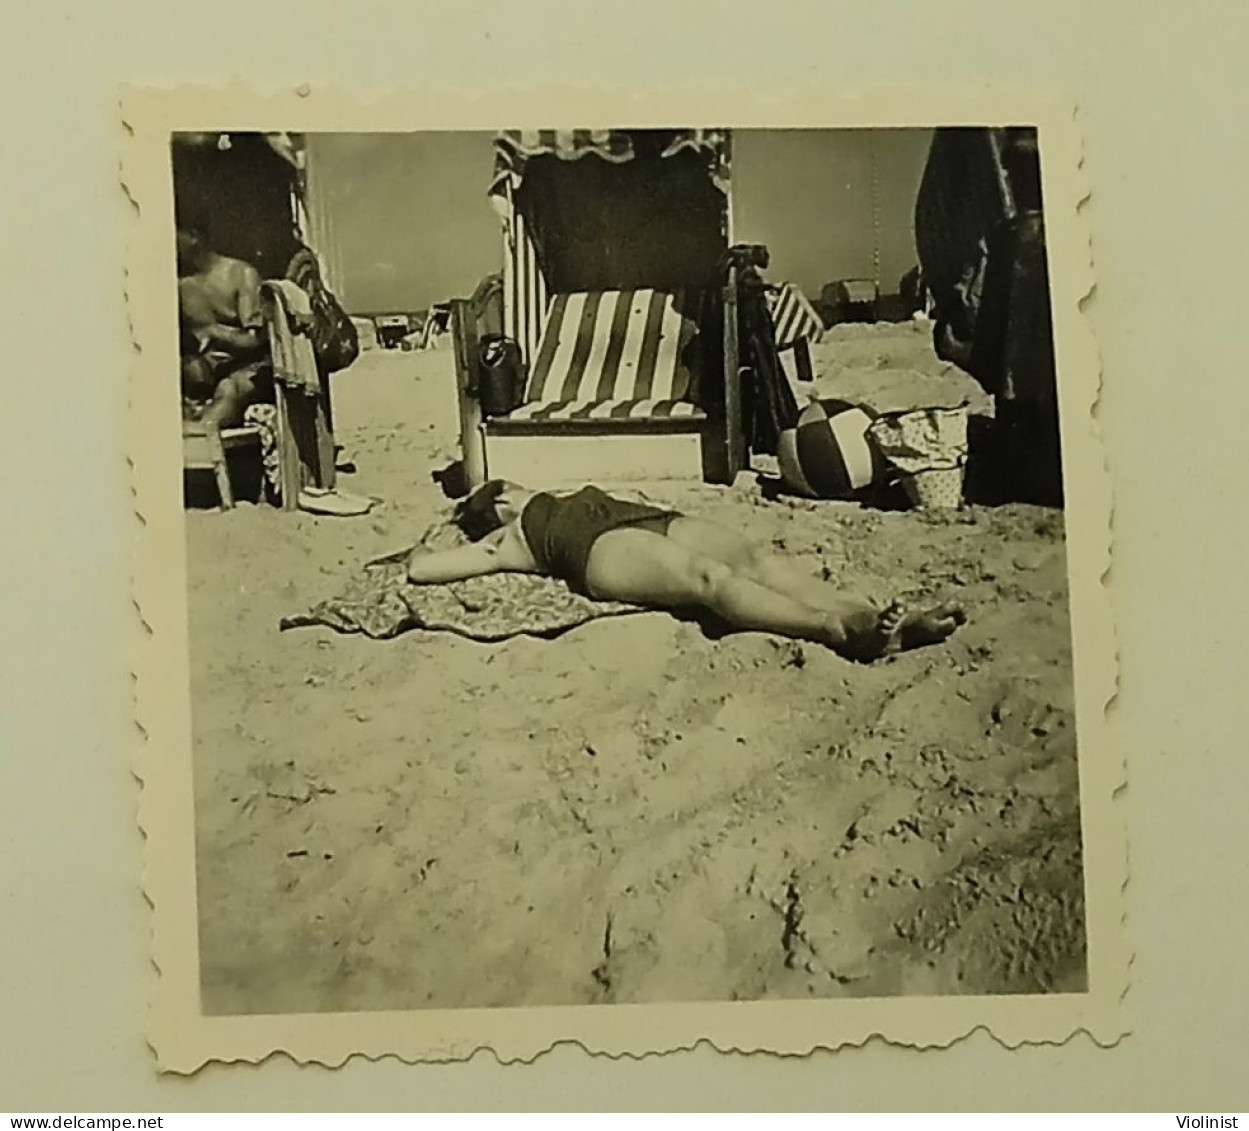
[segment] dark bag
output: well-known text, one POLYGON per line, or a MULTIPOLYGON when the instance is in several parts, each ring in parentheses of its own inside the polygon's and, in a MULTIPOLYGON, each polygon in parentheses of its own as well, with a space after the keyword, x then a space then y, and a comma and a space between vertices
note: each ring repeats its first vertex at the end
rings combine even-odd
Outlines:
POLYGON ((306 247, 296 253, 287 269, 286 277, 305 291, 309 297, 313 315, 313 322, 310 335, 319 370, 323 376, 347 368, 356 360, 359 354, 359 343, 356 328, 336 298, 325 285, 321 275, 320 266, 314 253, 306 247))
POLYGON ((507 415, 523 403, 526 380, 525 368, 519 345, 515 340, 498 335, 489 335, 481 340, 479 359, 481 409, 485 417, 507 415))

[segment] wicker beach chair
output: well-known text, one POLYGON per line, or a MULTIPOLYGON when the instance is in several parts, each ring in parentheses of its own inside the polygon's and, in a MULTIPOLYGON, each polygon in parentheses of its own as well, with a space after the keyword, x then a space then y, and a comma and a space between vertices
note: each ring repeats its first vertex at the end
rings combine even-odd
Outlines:
POLYGON ((731 243, 728 134, 717 130, 611 131, 505 131, 497 137, 492 199, 503 221, 502 323, 504 335, 518 345, 524 378, 517 404, 503 414, 483 408, 480 350, 484 312, 467 299, 452 303, 462 446, 469 485, 491 478, 512 478, 536 487, 636 480, 730 481, 746 462, 741 415, 735 270, 725 259, 731 243))

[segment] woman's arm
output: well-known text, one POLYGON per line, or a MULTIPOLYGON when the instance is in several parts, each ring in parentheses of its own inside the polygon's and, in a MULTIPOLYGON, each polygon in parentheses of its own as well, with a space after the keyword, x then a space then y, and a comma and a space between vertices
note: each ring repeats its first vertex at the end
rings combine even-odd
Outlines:
POLYGON ((515 552, 508 528, 502 528, 478 542, 446 550, 432 552, 416 550, 408 560, 408 580, 418 584, 443 584, 468 578, 501 572, 527 572, 532 570, 532 564, 515 552))

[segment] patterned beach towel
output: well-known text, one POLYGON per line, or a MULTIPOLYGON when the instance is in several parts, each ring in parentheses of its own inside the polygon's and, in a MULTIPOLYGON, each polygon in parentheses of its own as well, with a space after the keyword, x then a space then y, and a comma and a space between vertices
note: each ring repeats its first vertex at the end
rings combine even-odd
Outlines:
MULTIPOLYGON (((360 633, 374 639, 390 639, 413 629, 450 631, 482 642, 494 642, 521 635, 551 637, 598 618, 640 611, 636 606, 591 600, 573 592, 563 582, 547 577, 524 574, 495 574, 442 585, 415 585, 406 580, 406 551, 362 567, 336 596, 313 607, 306 613, 283 618, 280 629, 321 626, 343 633, 360 633)), ((428 546, 437 538, 438 528, 433 528, 419 544, 428 546)))
POLYGON ((244 423, 256 427, 260 433, 262 459, 266 484, 270 499, 280 500, 281 490, 281 470, 277 439, 277 410, 275 405, 267 403, 255 403, 245 408, 244 423))

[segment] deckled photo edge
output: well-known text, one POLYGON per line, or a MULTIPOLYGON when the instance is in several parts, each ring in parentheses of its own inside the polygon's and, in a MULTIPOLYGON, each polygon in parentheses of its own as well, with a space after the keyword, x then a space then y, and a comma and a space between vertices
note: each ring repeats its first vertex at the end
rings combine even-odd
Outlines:
MULTIPOLYGON (((710 1043, 718 1049, 801 1054, 879 1039, 902 1045, 944 1046, 984 1027, 1006 1045, 1060 1042, 1083 1030, 1104 1045, 1124 1035, 1120 1006, 1129 981, 1123 893, 1127 878, 1125 821, 1116 796, 1127 778, 1106 717, 1118 679, 1108 580, 1111 558, 1111 486, 1094 416, 1100 393, 1101 367, 1085 304, 1095 283, 1082 154, 1073 106, 999 91, 949 95, 918 91, 837 96, 817 91, 749 102, 739 93, 606 98, 604 111, 589 115, 586 92, 578 92, 579 120, 726 120, 732 125, 837 127, 1035 121, 1041 128, 1066 477, 1080 487, 1067 508, 1089 946, 1090 993, 1041 999, 935 999, 619 1006, 271 1017, 204 1018, 197 1009, 193 810, 191 804, 183 529, 180 499, 168 482, 177 463, 177 440, 162 435, 175 397, 131 397, 133 487, 139 528, 133 590, 140 638, 135 661, 136 722, 142 737, 133 765, 141 784, 138 822, 145 836, 142 886, 151 906, 152 961, 156 969, 149 1037, 162 1070, 187 1074, 212 1061, 258 1061, 278 1051, 302 1061, 334 1065, 356 1054, 419 1061, 461 1060, 486 1047, 503 1060, 530 1060, 557 1043, 575 1043, 597 1054, 636 1056, 710 1043)), ((126 289, 135 350, 132 374, 139 387, 175 355, 164 322, 176 313, 161 273, 169 256, 172 221, 167 148, 170 131, 200 125, 373 131, 430 128, 488 128, 502 120, 558 121, 562 93, 465 100, 405 93, 362 104, 320 89, 255 96, 237 84, 228 88, 126 89, 122 95, 123 147, 122 180, 138 214, 127 242, 126 289)))

